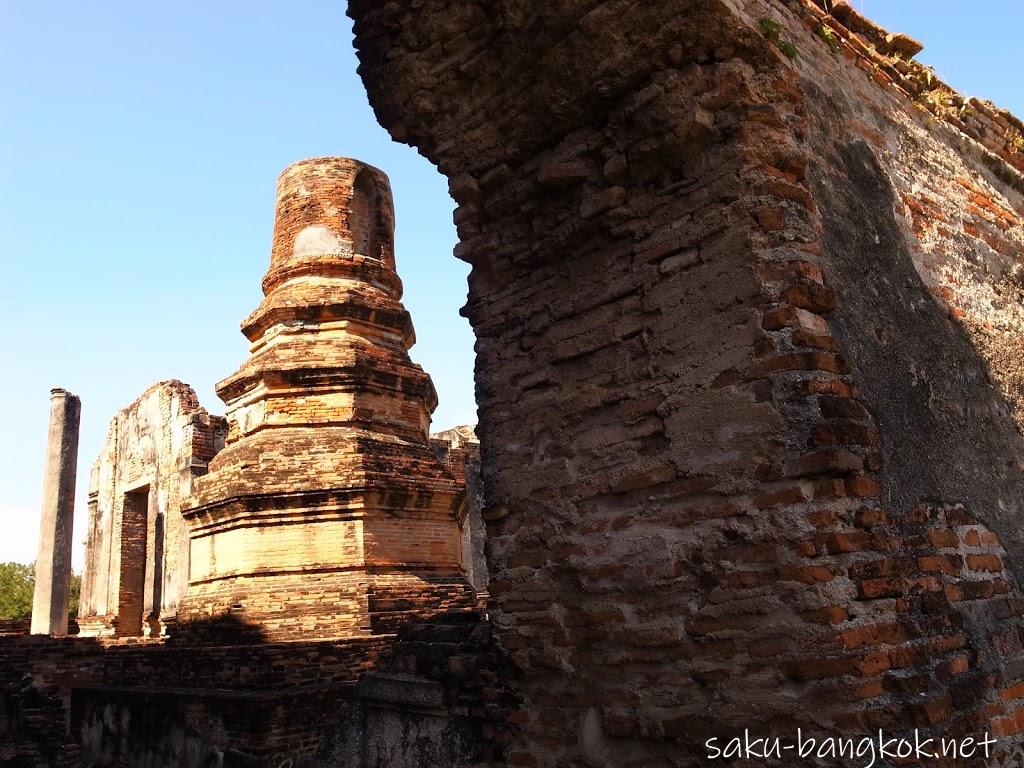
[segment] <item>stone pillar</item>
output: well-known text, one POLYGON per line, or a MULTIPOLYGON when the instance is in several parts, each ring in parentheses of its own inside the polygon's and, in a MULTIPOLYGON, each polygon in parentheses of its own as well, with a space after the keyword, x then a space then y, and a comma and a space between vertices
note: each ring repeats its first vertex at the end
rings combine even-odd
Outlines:
POLYGON ((35 585, 31 626, 32 634, 66 635, 68 627, 68 610, 74 504, 80 415, 80 399, 60 387, 51 390, 51 410, 43 493, 39 546, 35 567, 35 585))

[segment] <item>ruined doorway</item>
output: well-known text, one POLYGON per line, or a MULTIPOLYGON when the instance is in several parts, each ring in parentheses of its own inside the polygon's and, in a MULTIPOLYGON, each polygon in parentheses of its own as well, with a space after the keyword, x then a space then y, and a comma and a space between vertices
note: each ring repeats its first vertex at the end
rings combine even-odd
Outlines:
POLYGON ((150 489, 148 485, 130 491, 124 494, 120 543, 120 571, 116 634, 120 636, 137 636, 142 634, 142 623, 145 606, 146 578, 147 521, 149 516, 150 489))

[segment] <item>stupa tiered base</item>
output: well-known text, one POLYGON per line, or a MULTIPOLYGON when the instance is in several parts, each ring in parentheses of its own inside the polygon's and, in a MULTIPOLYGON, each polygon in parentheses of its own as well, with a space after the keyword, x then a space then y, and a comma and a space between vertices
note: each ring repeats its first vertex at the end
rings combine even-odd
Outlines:
POLYGON ((227 404, 228 444, 210 464, 210 474, 198 479, 183 512, 191 528, 189 587, 178 611, 180 631, 196 635, 223 622, 250 627, 252 635, 272 640, 391 632, 405 619, 475 605, 475 597, 464 574, 460 527, 465 511, 464 490, 431 449, 427 434, 437 396, 428 375, 407 356, 415 337, 394 263, 392 207, 387 179, 382 172, 346 158, 323 158, 296 163, 280 175, 271 266, 263 282, 265 299, 241 327, 252 343, 250 357, 235 374, 218 384, 218 393, 227 404))

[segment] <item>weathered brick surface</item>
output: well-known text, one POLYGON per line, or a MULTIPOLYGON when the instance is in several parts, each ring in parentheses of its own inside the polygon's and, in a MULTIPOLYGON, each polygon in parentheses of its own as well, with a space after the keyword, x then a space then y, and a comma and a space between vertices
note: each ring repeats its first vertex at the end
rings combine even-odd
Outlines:
POLYGON ((521 716, 514 695, 505 683, 510 673, 509 662, 494 639, 494 626, 482 615, 471 611, 439 615, 405 624, 371 673, 357 690, 348 720, 339 720, 333 748, 321 758, 325 766, 486 766, 506 765, 503 759, 509 724, 521 716), (383 704, 388 713, 380 717, 381 699, 368 701, 367 690, 383 677, 386 683, 418 686, 422 695, 416 700, 383 704), (423 687, 436 695, 433 712, 424 717, 415 711, 424 708, 423 687))
MULTIPOLYGON (((422 672, 452 683, 452 718, 472 744, 500 706, 483 693, 497 691, 490 630, 474 610, 480 601, 464 574, 463 557, 480 538, 479 453, 471 428, 458 428, 431 440, 426 433, 436 398, 428 376, 406 354, 414 338, 391 251, 390 194, 383 174, 349 159, 303 161, 282 173, 271 267, 264 283, 266 299, 242 326, 253 342, 252 357, 218 389, 228 403, 228 419, 206 415, 187 386, 176 381, 157 384, 115 417, 107 444, 94 469, 81 638, 74 642, 27 637, 15 627, 3 628, 0 646, 0 763, 51 765, 302 766, 334 766, 343 742, 392 745, 392 733, 369 733, 351 702, 358 679, 376 666, 402 625, 421 625, 415 641, 436 655, 456 647, 463 667, 422 672), (475 630, 461 645, 451 643, 450 624, 475 630), (139 634, 166 627, 164 637, 108 637, 139 634), (186 574, 190 584, 179 604, 177 586, 186 574)), ((476 575, 486 589, 486 570, 476 575)))
POLYGON ((466 503, 464 487, 434 454, 428 439, 430 415, 437 403, 430 377, 407 356, 415 337, 409 315, 400 302, 402 289, 393 254, 393 214, 387 178, 380 171, 346 158, 319 158, 290 165, 280 176, 271 264, 263 282, 265 300, 241 325, 253 347, 243 367, 216 387, 227 405, 228 443, 197 482, 183 512, 191 528, 190 581, 178 618, 205 628, 214 617, 229 616, 272 640, 390 632, 408 616, 475 605, 475 599, 462 567, 461 523, 466 503))
POLYGON ((329 737, 337 722, 344 717, 356 679, 372 667, 393 639, 385 637, 195 648, 160 640, 90 638, 62 639, 23 636, 4 638, 0 645, 0 701, 4 715, 0 722, 0 764, 77 768, 82 765, 152 765, 199 766, 225 759, 236 764, 275 767, 285 760, 302 765, 330 747, 329 737))
POLYGON ((480 601, 485 603, 489 578, 485 554, 486 531, 482 517, 483 501, 480 448, 473 428, 467 424, 447 430, 431 434, 431 443, 439 459, 444 462, 458 482, 465 487, 467 504, 462 526, 463 565, 480 601))
POLYGON ((602 0, 565 3, 428 1, 381 4, 351 0, 362 73, 378 117, 396 139, 413 144, 449 177, 460 241, 455 254, 472 265, 467 315, 477 336, 477 385, 493 622, 516 672, 510 679, 523 702, 505 756, 510 765, 702 765, 704 738, 743 732, 865 734, 876 728, 947 735, 995 732, 1011 765, 1020 749, 1015 700, 1023 673, 1016 563, 1021 542, 1019 262, 1023 235, 1018 120, 978 101, 961 113, 958 98, 911 61, 913 40, 885 35, 846 8, 831 16, 812 3, 771 1, 636 3, 602 0))
POLYGON ((78 687, 86 732, 127 739, 122 756, 170 755, 183 732, 214 762, 248 738, 255 758, 335 762, 325 710, 346 723, 350 681, 371 667, 440 684, 447 716, 478 741, 460 756, 466 764, 631 766, 706 765, 702 743, 708 736, 821 734, 997 735, 1000 765, 1020 765, 1024 735, 1024 601, 1019 586, 1022 542, 1020 253, 1024 244, 1020 121, 982 102, 965 102, 909 59, 919 46, 906 36, 889 36, 846 6, 790 0, 500 2, 352 0, 363 73, 378 115, 396 137, 414 144, 449 176, 462 257, 473 265, 467 314, 477 335, 480 449, 490 594, 488 622, 476 615, 458 564, 458 470, 472 474, 457 448, 427 442, 433 388, 405 354, 413 340, 390 250, 390 208, 382 175, 348 161, 315 160, 284 172, 265 300, 242 326, 253 347, 249 360, 219 387, 229 407, 230 439, 186 512, 193 524, 193 581, 181 609, 189 629, 166 642, 4 640, 5 727, 33 755, 76 755, 58 722, 78 687), (117 730, 152 708, 141 687, 122 700, 106 675, 160 685, 173 729, 157 735, 117 730), (268 643, 267 639, 362 635, 343 641, 268 643), (35 671, 31 697, 15 685, 23 668, 35 671))
POLYGON ((82 635, 159 633, 175 617, 178 601, 188 582, 188 531, 180 514, 182 499, 190 493, 194 479, 205 472, 209 461, 224 444, 227 424, 222 417, 208 415, 190 386, 176 380, 157 383, 112 418, 107 438, 91 472, 86 553, 79 612, 82 635))

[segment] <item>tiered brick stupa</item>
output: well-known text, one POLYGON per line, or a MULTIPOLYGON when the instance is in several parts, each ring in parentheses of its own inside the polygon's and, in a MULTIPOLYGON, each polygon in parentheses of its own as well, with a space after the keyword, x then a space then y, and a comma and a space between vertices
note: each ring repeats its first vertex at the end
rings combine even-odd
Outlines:
POLYGON ((226 616, 272 640, 385 633, 405 618, 474 603, 462 566, 460 524, 465 508, 465 494, 429 446, 428 429, 437 398, 430 377, 407 356, 415 338, 410 316, 401 303, 402 285, 396 272, 393 249, 393 210, 388 179, 381 171, 347 158, 316 158, 292 164, 280 175, 271 263, 263 282, 265 299, 241 326, 252 345, 250 357, 236 373, 218 384, 217 393, 227 403, 228 443, 210 464, 210 474, 198 479, 182 513, 191 526, 190 580, 178 614, 184 633, 226 616))

